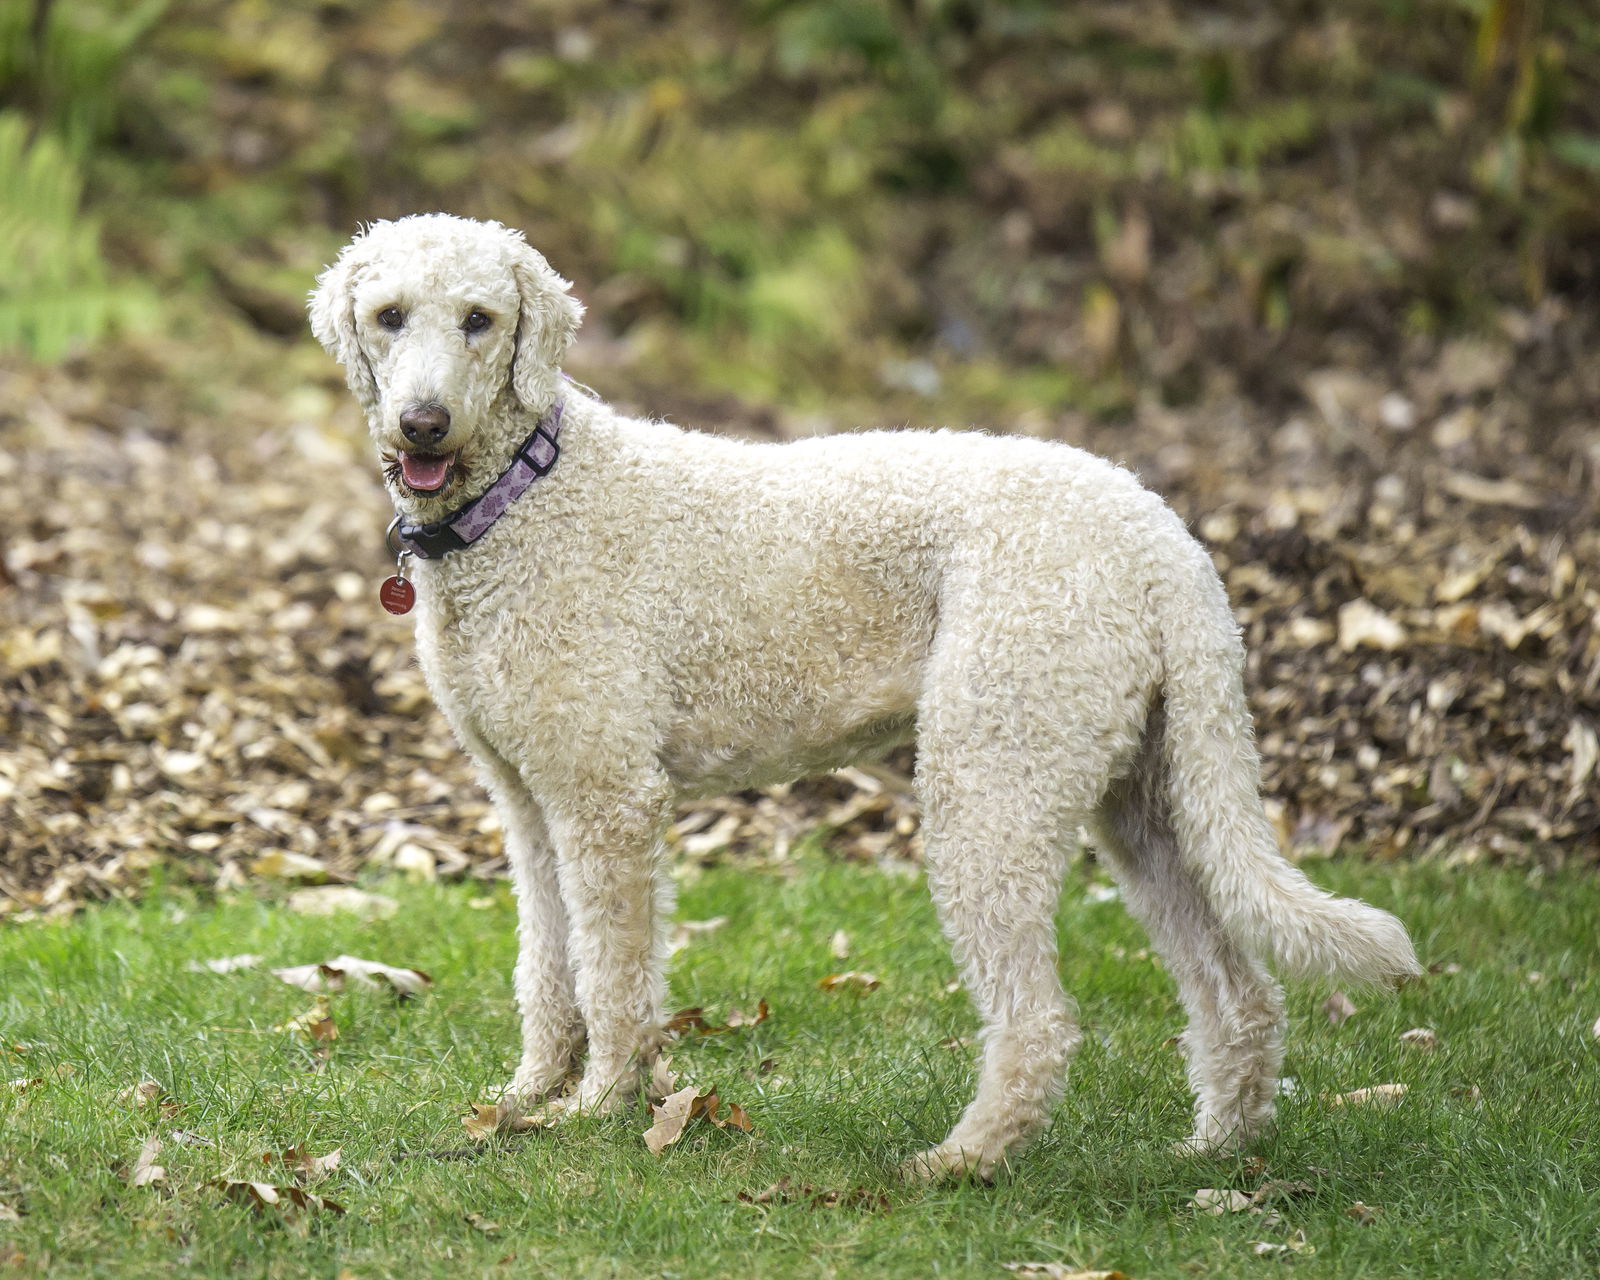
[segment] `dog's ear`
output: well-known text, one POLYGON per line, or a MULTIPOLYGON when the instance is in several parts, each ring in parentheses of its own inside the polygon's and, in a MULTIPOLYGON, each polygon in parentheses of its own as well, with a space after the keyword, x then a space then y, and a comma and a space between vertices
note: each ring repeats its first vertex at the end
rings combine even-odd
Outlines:
POLYGON ((378 397, 376 382, 371 366, 357 339, 354 299, 354 290, 361 273, 371 260, 366 236, 358 236, 320 276, 309 300, 309 315, 312 332, 327 352, 344 367, 348 385, 366 412, 375 409, 378 397))
POLYGON ((556 399, 560 364, 577 331, 585 308, 569 293, 571 285, 552 270, 546 260, 519 236, 513 252, 512 269, 520 297, 513 363, 510 374, 511 389, 519 402, 526 408, 541 413, 556 399))

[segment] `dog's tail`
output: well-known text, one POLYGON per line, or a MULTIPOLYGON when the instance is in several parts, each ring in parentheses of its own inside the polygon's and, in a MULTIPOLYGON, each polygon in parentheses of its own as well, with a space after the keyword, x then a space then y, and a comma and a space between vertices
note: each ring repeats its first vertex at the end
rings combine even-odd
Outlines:
POLYGON ((1152 595, 1159 616, 1165 669, 1164 749, 1172 825, 1183 858, 1231 935, 1252 952, 1273 956, 1289 972, 1304 977, 1337 977, 1351 983, 1388 984, 1421 971, 1406 930, 1395 916, 1356 900, 1338 898, 1314 886, 1281 852, 1260 798, 1260 768, 1243 687, 1243 647, 1224 592, 1204 548, 1185 536, 1183 553, 1167 562, 1152 595))

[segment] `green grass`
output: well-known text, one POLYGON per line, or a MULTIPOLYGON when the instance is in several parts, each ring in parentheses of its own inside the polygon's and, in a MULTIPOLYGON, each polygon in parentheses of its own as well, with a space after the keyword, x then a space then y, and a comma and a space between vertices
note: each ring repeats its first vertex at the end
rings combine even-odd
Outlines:
POLYGON ((943 1135, 970 1090, 970 1051, 940 1046, 975 1029, 919 882, 808 859, 782 873, 714 870, 684 886, 682 918, 731 917, 674 958, 674 1004, 772 1006, 764 1025, 675 1047, 679 1071, 750 1110, 753 1135, 693 1127, 659 1159, 643 1147, 643 1110, 446 1159, 424 1154, 468 1147, 457 1116, 509 1074, 516 1030, 509 989, 514 917, 505 887, 385 887, 404 907, 387 922, 308 918, 247 898, 212 907, 168 896, 0 930, 0 1079, 49 1077, 23 1094, 0 1087, 0 1202, 22 1212, 0 1226, 0 1271, 25 1275, 478 1276, 1004 1276, 1003 1262, 1050 1260, 1122 1270, 1135 1280, 1197 1276, 1593 1277, 1600 1262, 1600 1007, 1600 886, 1593 874, 1535 879, 1509 871, 1318 866, 1321 881, 1401 911, 1429 962, 1460 964, 1393 997, 1356 995, 1361 1012, 1337 1029, 1318 1010, 1325 991, 1294 989, 1288 1072, 1298 1085, 1260 1151, 1269 1177, 1310 1183, 1275 1225, 1254 1214, 1198 1218, 1186 1205, 1198 1187, 1254 1188, 1264 1175, 1242 1160, 1180 1159, 1166 1149, 1184 1130, 1187 1103, 1172 1037, 1182 1023, 1171 985, 1120 908, 1069 890, 1062 912, 1063 969, 1088 1031, 1053 1126, 995 1187, 903 1188, 892 1177, 897 1160, 943 1135), (277 966, 349 953, 430 971, 437 986, 409 1005, 368 992, 331 998, 340 1035, 322 1072, 308 1047, 271 1028, 312 1003, 260 969, 222 976, 185 970, 186 961, 253 950, 277 966), (294 1144, 343 1149, 343 1169, 315 1189, 349 1210, 287 1221, 223 1201, 207 1179, 266 1176, 259 1154, 294 1144), (825 1190, 886 1192, 888 1208, 739 1203, 784 1176, 825 1190), (1387 1081, 1411 1086, 1392 1111, 1329 1109, 1324 1095, 1387 1081), (164 1184, 132 1188, 118 1174, 152 1132, 163 1139, 164 1184), (170 1119, 118 1103, 117 1093, 146 1076, 161 1081, 181 1109, 170 1119), (841 967, 872 970, 883 986, 865 997, 822 994, 816 979, 841 967), (1284 1261, 1252 1257, 1252 1241, 1282 1241, 1298 1228, 1316 1251, 1284 1261), (1442 1042, 1431 1056, 1401 1049, 1401 1031, 1432 1026, 1442 1042), (1382 1207, 1373 1226, 1344 1215, 1354 1201, 1382 1207), (846 962, 828 952, 836 928, 853 938, 846 962), (487 1235, 464 1219, 471 1212, 499 1226, 487 1235), (182 1146, 175 1128, 216 1144, 182 1146))

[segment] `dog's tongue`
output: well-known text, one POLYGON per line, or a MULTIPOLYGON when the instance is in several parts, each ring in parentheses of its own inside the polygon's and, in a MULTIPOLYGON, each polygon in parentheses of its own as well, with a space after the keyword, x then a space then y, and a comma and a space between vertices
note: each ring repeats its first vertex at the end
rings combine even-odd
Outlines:
POLYGON ((428 456, 400 452, 398 456, 404 481, 413 490, 430 492, 441 488, 445 482, 452 459, 450 455, 428 456))

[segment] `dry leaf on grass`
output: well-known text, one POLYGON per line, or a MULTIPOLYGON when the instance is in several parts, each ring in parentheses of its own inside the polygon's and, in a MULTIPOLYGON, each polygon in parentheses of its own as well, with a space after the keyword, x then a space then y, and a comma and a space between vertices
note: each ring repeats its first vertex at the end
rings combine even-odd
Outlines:
POLYGON ((0 1201, 0 1223, 13 1223, 20 1222, 23 1215, 19 1209, 4 1201, 0 1201))
POLYGON ((1368 1205, 1360 1201, 1355 1201, 1343 1211, 1345 1216, 1364 1226, 1374 1224, 1382 1212, 1381 1207, 1368 1205))
POLYGON ((58 1063, 49 1073, 37 1076, 14 1079, 6 1082, 5 1088, 17 1094, 27 1093, 53 1080, 65 1079, 74 1073, 75 1067, 70 1063, 58 1063))
POLYGON ((1269 1179, 1260 1184, 1251 1195, 1252 1205, 1258 1208, 1275 1202, 1286 1201, 1312 1195, 1315 1189, 1312 1185, 1302 1180, 1292 1179, 1269 1179))
POLYGON ((880 980, 873 974, 861 971, 849 971, 829 975, 819 980, 818 985, 821 990, 828 992, 851 991, 864 994, 876 990, 881 984, 880 980))
POLYGON ((848 958, 850 951, 851 941, 847 932, 841 929, 834 932, 830 940, 830 953, 834 958, 842 960, 848 958))
POLYGON ((758 1025, 768 1018, 770 1012, 768 1001, 761 999, 754 1013, 748 1014, 737 1008, 730 1009, 726 1023, 714 1024, 706 1021, 703 1006, 694 1006, 677 1011, 667 1021, 665 1029, 669 1034, 684 1036, 689 1034, 704 1035, 718 1035, 758 1025))
POLYGON ((470 1211, 463 1214, 463 1220, 475 1230, 486 1235, 494 1234, 502 1230, 501 1224, 488 1220, 482 1214, 475 1211, 470 1211))
POLYGON ((669 1145, 676 1142, 681 1136, 690 1119, 701 1113, 710 1094, 702 1094, 697 1086, 689 1085, 667 1096, 661 1104, 652 1106, 654 1121, 651 1127, 644 1135, 645 1144, 652 1153, 658 1155, 669 1145))
POLYGON ((736 1194, 736 1200, 742 1203, 765 1207, 773 1204, 802 1203, 813 1209, 859 1208, 874 1212, 888 1212, 891 1207, 887 1193, 858 1186, 844 1191, 820 1189, 809 1183, 797 1183, 785 1175, 766 1189, 755 1193, 741 1191, 736 1194))
POLYGON ((368 920, 391 917, 399 910, 399 903, 394 899, 381 894, 370 893, 345 886, 328 886, 298 890, 288 895, 286 903, 290 910, 303 914, 325 916, 348 911, 368 920))
POLYGON ((409 998, 419 994, 434 983, 431 975, 417 969, 395 967, 342 954, 328 961, 270 970, 272 974, 284 982, 309 992, 342 991, 347 980, 361 986, 374 987, 385 984, 400 998, 409 998))
POLYGON ((158 1081, 146 1079, 126 1088, 117 1093, 118 1104, 140 1109, 155 1103, 164 1095, 164 1088, 158 1081))
POLYGON ((1357 1007, 1343 991, 1335 991, 1321 1006, 1331 1025, 1338 1027, 1358 1012, 1357 1007))
POLYGON ((1384 1108, 1397 1105, 1408 1091, 1409 1086, 1402 1083, 1388 1083, 1355 1090, 1326 1098, 1329 1105, 1335 1107, 1354 1107, 1361 1106, 1384 1108))
POLYGON ((263 956, 251 954, 242 954, 199 961, 190 961, 185 966, 185 970, 191 972, 210 972, 218 974, 226 974, 236 970, 255 967, 261 963, 263 956))
POLYGON ((497 1135, 521 1133, 544 1127, 540 1120, 524 1115, 515 1115, 513 1119, 510 1112, 498 1104, 471 1103, 472 1115, 462 1116, 462 1124, 474 1141, 483 1142, 497 1135))
POLYGON ((1415 1028, 1402 1033, 1399 1040, 1403 1047, 1422 1053, 1430 1053, 1437 1049, 1439 1042, 1439 1038, 1436 1032, 1429 1028, 1415 1028))
POLYGON ((1297 1230, 1287 1241, 1279 1242, 1255 1241, 1251 1243, 1251 1252, 1258 1257, 1268 1257, 1287 1258, 1295 1256, 1312 1256, 1315 1252, 1315 1247, 1308 1242, 1302 1230, 1297 1230))
POLYGON ((287 1032, 298 1036, 311 1044, 326 1045, 339 1037, 338 1029, 332 1017, 327 996, 318 996, 312 1008, 270 1028, 275 1031, 287 1032))
POLYGON ((1040 1277, 1044 1280, 1130 1280, 1125 1274, 1117 1270, 1080 1270, 1058 1262, 1013 1262, 1002 1264, 1004 1269, 1025 1277, 1040 1277))
POLYGON ((259 1214, 274 1210, 287 1215, 296 1211, 319 1212, 325 1211, 342 1216, 346 1211, 341 1204, 306 1191, 297 1186, 280 1187, 268 1183, 238 1179, 218 1179, 209 1180, 206 1185, 221 1191, 227 1198, 249 1206, 259 1214))
POLYGON ((1249 1193, 1232 1189, 1202 1188, 1197 1190, 1189 1206, 1198 1212, 1214 1216, 1247 1211, 1253 1207, 1253 1199, 1249 1193))
POLYGON ((668 954, 673 954, 689 945, 693 939, 719 930, 728 923, 728 916, 720 916, 699 921, 680 921, 674 927, 669 939, 668 954))
POLYGON ((145 1139, 137 1156, 125 1175, 126 1184, 132 1187, 148 1186, 165 1179, 167 1170, 154 1162, 162 1149, 162 1144, 156 1136, 152 1135, 145 1139))
POLYGON ((737 1104, 730 1104, 727 1118, 719 1118, 721 1100, 714 1091, 703 1092, 696 1086, 690 1085, 666 1096, 660 1105, 652 1105, 653 1125, 643 1134, 645 1143, 652 1154, 659 1155, 668 1146, 678 1141, 690 1121, 702 1117, 718 1128, 733 1128, 745 1132, 752 1132, 753 1124, 744 1109, 737 1104))
POLYGON ((299 1183, 314 1183, 320 1181, 339 1169, 342 1159, 342 1148, 336 1148, 321 1157, 310 1155, 303 1145, 296 1145, 277 1153, 263 1151, 260 1162, 269 1167, 276 1161, 289 1170, 299 1183))
POLYGON ((647 1098, 651 1101, 660 1101, 677 1090, 678 1086, 675 1073, 671 1069, 672 1059, 670 1055, 660 1054, 652 1065, 651 1075, 647 1085, 647 1098))

